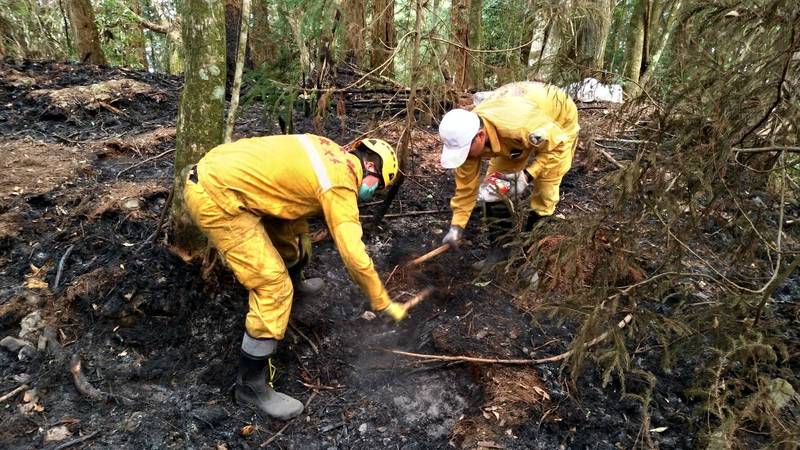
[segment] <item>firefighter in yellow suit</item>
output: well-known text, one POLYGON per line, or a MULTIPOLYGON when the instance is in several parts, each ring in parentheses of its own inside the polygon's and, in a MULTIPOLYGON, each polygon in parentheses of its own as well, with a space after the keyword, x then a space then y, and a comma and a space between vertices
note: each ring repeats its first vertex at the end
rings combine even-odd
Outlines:
POLYGON ((270 358, 287 327, 293 298, 293 280, 296 288, 303 282, 297 276, 292 280, 288 273, 304 258, 303 234, 307 231, 306 217, 322 214, 349 273, 366 294, 374 311, 381 311, 398 321, 405 317, 405 309, 399 304, 391 301, 363 245, 357 200, 371 198, 375 191, 390 186, 398 173, 397 157, 391 146, 383 140, 367 139, 357 142, 349 152, 327 138, 306 134, 248 138, 214 147, 190 171, 184 189, 185 202, 194 221, 220 253, 241 284, 249 290, 249 310, 246 317, 235 396, 238 402, 253 406, 271 417, 285 420, 300 414, 303 409, 302 403, 267 386, 270 358))
POLYGON ((499 241, 512 225, 509 197, 521 195, 529 184, 533 184, 530 199, 531 211, 524 229, 529 230, 537 220, 553 214, 559 200, 561 180, 570 168, 577 144, 579 130, 577 109, 571 98, 557 87, 536 82, 521 82, 504 86, 498 89, 471 111, 456 109, 449 112, 443 117, 439 130, 443 145, 441 163, 444 168, 455 169, 456 191, 451 203, 453 214, 450 229, 442 241, 456 246, 463 236, 463 231, 478 200, 485 203, 492 247, 487 258, 475 265, 479 270, 504 259, 506 252, 499 241), (481 182, 480 169, 482 159, 489 159, 487 175, 481 182))

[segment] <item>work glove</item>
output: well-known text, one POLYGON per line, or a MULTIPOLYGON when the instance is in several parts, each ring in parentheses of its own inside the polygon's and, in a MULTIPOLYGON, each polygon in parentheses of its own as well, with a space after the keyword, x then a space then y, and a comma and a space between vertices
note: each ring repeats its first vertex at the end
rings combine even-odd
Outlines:
POLYGON ((511 184, 508 194, 512 196, 520 195, 524 192, 527 187, 529 183, 529 174, 525 171, 516 172, 507 174, 502 174, 503 179, 507 181, 511 184))
POLYGON ((497 202, 505 198, 510 190, 511 186, 510 182, 504 179, 504 175, 500 172, 494 172, 485 178, 479 187, 478 200, 485 202, 497 202))
POLYGON ((407 315, 407 310, 402 304, 392 301, 387 308, 382 311, 383 313, 394 319, 397 323, 404 319, 407 315))
POLYGON ((528 185, 528 181, 524 171, 517 172, 506 174, 499 172, 494 172, 486 177, 479 187, 478 200, 489 203, 502 201, 510 196, 516 196, 522 194, 528 185))
POLYGON ((454 248, 458 248, 463 237, 464 230, 461 226, 455 225, 451 225, 449 231, 444 237, 442 241, 443 244, 448 244, 454 248))

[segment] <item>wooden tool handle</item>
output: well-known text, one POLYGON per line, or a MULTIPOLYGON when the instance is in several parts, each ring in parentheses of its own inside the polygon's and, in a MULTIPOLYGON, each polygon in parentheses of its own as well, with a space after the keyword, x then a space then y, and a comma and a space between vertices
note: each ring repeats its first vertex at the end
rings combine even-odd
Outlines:
POLYGON ((410 300, 402 304, 407 311, 414 307, 423 301, 431 295, 434 291, 434 287, 427 287, 420 292, 416 295, 410 300))
POLYGON ((435 249, 413 260, 406 264, 406 267, 411 267, 416 266, 425 262, 447 251, 451 248, 451 244, 443 244, 435 249))

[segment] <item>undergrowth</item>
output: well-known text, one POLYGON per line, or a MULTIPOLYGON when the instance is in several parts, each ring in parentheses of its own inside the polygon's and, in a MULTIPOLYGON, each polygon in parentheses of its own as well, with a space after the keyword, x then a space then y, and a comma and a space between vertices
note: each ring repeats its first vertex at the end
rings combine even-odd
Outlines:
MULTIPOLYGON (((679 369, 692 375, 682 396, 696 406, 694 425, 699 448, 797 448, 800 444, 800 336, 797 331, 800 251, 800 233, 793 223, 800 213, 800 157, 797 125, 800 121, 800 101, 797 97, 800 59, 794 56, 800 49, 800 5, 790 0, 762 0, 753 2, 699 2, 684 9, 668 65, 658 86, 645 86, 646 94, 619 111, 613 134, 625 134, 628 158, 619 159, 623 167, 607 175, 597 197, 609 199, 601 208, 569 221, 550 221, 527 233, 516 233, 515 256, 508 265, 529 288, 522 305, 533 314, 546 313, 574 326, 573 352, 563 368, 576 388, 586 368, 597 367, 604 383, 621 386, 624 398, 637 400, 642 406, 642 430, 635 445, 651 448, 649 410, 659 379, 679 369), (630 314, 630 323, 620 323, 630 314)), ((588 152, 593 152, 591 143, 583 143, 588 152)))

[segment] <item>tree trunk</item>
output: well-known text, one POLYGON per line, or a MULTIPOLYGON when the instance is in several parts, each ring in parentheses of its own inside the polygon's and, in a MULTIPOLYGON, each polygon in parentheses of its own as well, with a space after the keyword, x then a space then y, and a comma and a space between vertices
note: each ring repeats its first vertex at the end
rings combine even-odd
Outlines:
MULTIPOLYGON (((469 11, 469 22, 468 47, 472 49, 479 50, 481 47, 481 38, 482 16, 483 0, 470 0, 469 11)), ((480 53, 477 53, 472 56, 471 72, 470 76, 471 82, 469 88, 474 88, 481 89, 483 86, 483 72, 482 57, 480 53)))
MULTIPOLYGON (((148 65, 146 53, 144 32, 141 23, 135 22, 130 25, 130 39, 129 43, 132 51, 135 53, 137 62, 140 68, 146 70, 148 69, 148 65)), ((141 9, 139 0, 129 0, 129 7, 137 16, 141 15, 141 9)))
POLYGON ((236 63, 237 51, 239 44, 239 37, 241 26, 242 12, 242 0, 225 0, 226 46, 226 94, 229 94, 234 77, 236 63))
POLYGON ((396 43, 396 30, 394 24, 394 12, 395 0, 373 0, 373 10, 371 32, 371 68, 375 69, 383 64, 386 64, 379 73, 390 78, 394 76, 394 62, 392 58, 396 43))
POLYGON ((180 0, 178 5, 182 23, 182 35, 185 46, 185 80, 178 111, 174 173, 174 193, 171 214, 175 244, 193 256, 205 246, 205 238, 193 223, 185 208, 183 196, 183 187, 190 167, 194 164, 209 150, 223 142, 223 120, 226 64, 225 59, 225 15, 223 3, 215 0, 180 0))
POLYGON ((106 65, 106 60, 100 45, 100 41, 95 19, 90 0, 65 0, 65 5, 72 30, 74 34, 74 38, 78 59, 80 62, 98 65, 106 65))
POLYGON ((468 50, 470 42, 469 39, 469 22, 470 0, 453 0, 451 4, 451 35, 450 40, 454 43, 449 45, 448 54, 448 63, 452 79, 452 83, 455 89, 461 91, 469 89, 472 84, 472 60, 471 55, 468 50))
POLYGON ((604 57, 606 44, 610 29, 615 0, 586 0, 585 5, 586 9, 578 20, 576 26, 576 40, 575 59, 581 73, 581 79, 603 70, 604 57))
POLYGON ((532 37, 530 51, 528 57, 529 78, 534 80, 552 82, 554 62, 557 55, 558 48, 557 35, 555 31, 554 19, 550 16, 533 20, 532 37))
POLYGON ((358 66, 364 62, 365 44, 365 40, 364 36, 365 30, 365 0, 342 0, 341 9, 344 21, 344 61, 353 65, 358 66))
POLYGON ((625 85, 625 91, 634 96, 638 95, 638 83, 641 73, 644 47, 645 23, 645 7, 648 0, 634 0, 633 10, 629 24, 629 28, 625 46, 626 60, 623 74, 626 78, 625 85))
POLYGON ((651 54, 649 63, 640 78, 640 85, 643 86, 648 83, 657 67, 663 53, 668 43, 678 24, 678 20, 682 12, 683 0, 675 0, 672 4, 665 24, 659 36, 655 50, 651 54))
POLYGON ((271 62, 276 54, 275 44, 273 41, 269 24, 268 0, 253 0, 253 26, 249 33, 248 42, 248 46, 250 57, 255 67, 259 67, 263 64, 271 62))
POLYGON ((232 86, 231 99, 225 128, 224 139, 226 143, 231 141, 235 122, 236 113, 238 108, 242 74, 246 59, 246 55, 248 28, 249 23, 247 19, 250 13, 251 0, 242 0, 241 11, 242 16, 236 56, 236 64, 232 86))

